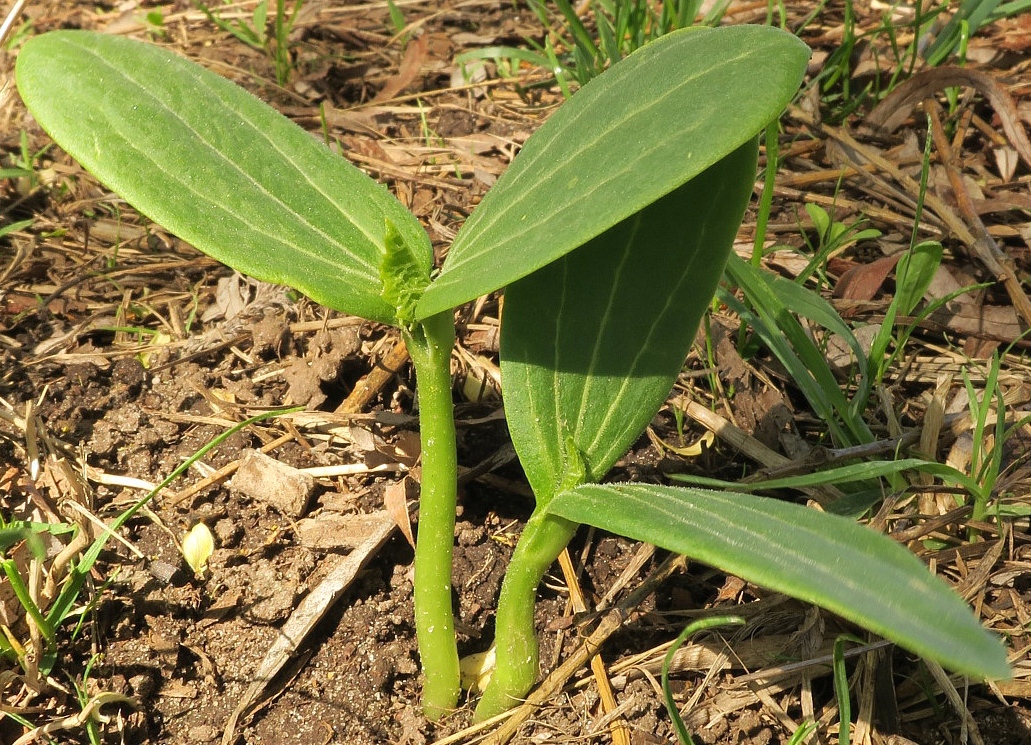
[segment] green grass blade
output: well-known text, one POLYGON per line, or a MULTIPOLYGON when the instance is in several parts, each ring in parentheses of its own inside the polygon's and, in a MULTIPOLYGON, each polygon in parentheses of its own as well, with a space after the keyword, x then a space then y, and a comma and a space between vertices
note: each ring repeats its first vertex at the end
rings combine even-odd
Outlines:
POLYGON ((267 105, 234 84, 166 50, 117 36, 79 31, 57 31, 31 39, 23 47, 17 60, 17 81, 23 100, 46 131, 88 170, 142 212, 209 255, 261 280, 291 285, 323 305, 382 322, 395 323, 394 310, 382 297, 378 268, 388 222, 395 226, 429 272, 433 257, 429 239, 415 218, 384 188, 267 105))
POLYGON ((989 23, 998 21, 1004 18, 1012 17, 1020 13, 1031 10, 1031 0, 1014 0, 999 5, 987 20, 989 23))
POLYGON ((22 230, 32 225, 34 221, 30 219, 15 222, 0 228, 0 237, 5 236, 12 232, 22 230))
POLYGON ((593 60, 600 60, 602 55, 590 34, 581 21, 569 0, 554 0, 564 18, 579 50, 580 49, 593 60))
POLYGON ((896 292, 895 301, 898 315, 909 316, 923 298, 942 260, 943 254, 943 245, 937 241, 924 241, 915 245, 901 257, 896 268, 896 292))
POLYGON ((743 494, 640 484, 584 485, 557 495, 546 511, 675 551, 750 581, 823 607, 902 646, 958 672, 980 678, 1010 678, 1005 647, 979 623, 961 598, 902 546, 851 520, 789 503, 743 494))
POLYGON ((626 58, 583 87, 527 141, 521 152, 459 231, 440 275, 422 297, 417 316, 426 317, 512 283, 568 253, 682 185, 755 136, 791 100, 805 70, 810 51, 798 38, 769 27, 740 26, 715 29, 688 29, 663 36, 626 58))
POLYGON ((586 469, 580 480, 600 480, 637 438, 665 400, 679 372, 720 276, 751 192, 756 170, 757 146, 754 139, 683 186, 558 261, 511 285, 507 290, 501 338, 502 374, 509 431, 539 503, 546 503, 579 457, 586 469))
POLYGON ((947 25, 938 34, 934 41, 922 52, 929 65, 936 66, 942 63, 951 54, 955 52, 962 36, 964 24, 968 27, 971 36, 979 30, 995 13, 1000 0, 963 0, 947 25))
POLYGON ((908 470, 917 470, 941 477, 945 482, 968 488, 976 488, 976 483, 966 475, 951 466, 915 458, 908 458, 895 461, 872 461, 831 468, 811 473, 743 484, 687 474, 672 474, 668 477, 678 482, 713 488, 738 488, 745 487, 751 490, 794 489, 831 484, 849 483, 888 476, 908 470))
POLYGON ((839 734, 838 739, 839 745, 851 745, 851 702, 847 671, 845 665, 845 643, 851 640, 848 635, 841 635, 835 639, 832 656, 833 685, 838 706, 839 716, 839 734))
POLYGON ((44 615, 33 599, 20 574, 15 559, 0 559, 0 568, 6 576, 10 590, 28 616, 31 617, 50 648, 57 644, 53 625, 44 615))
POLYGON ((737 616, 719 616, 711 618, 700 619, 688 625, 678 636, 668 649, 662 665, 660 681, 664 701, 672 722, 674 732, 681 745, 695 745, 681 716, 669 682, 669 676, 671 667, 676 654, 688 638, 701 631, 725 625, 743 625, 747 622, 742 618, 737 616))
POLYGON ((850 343, 858 364, 862 367, 866 358, 851 332, 833 309, 813 293, 793 283, 756 268, 733 255, 727 266, 727 277, 742 290, 751 308, 745 306, 728 293, 721 293, 721 298, 751 326, 784 366, 818 415, 826 421, 834 440, 840 445, 853 445, 871 441, 872 437, 861 417, 853 412, 830 368, 824 355, 792 313, 803 315, 840 334, 850 343))

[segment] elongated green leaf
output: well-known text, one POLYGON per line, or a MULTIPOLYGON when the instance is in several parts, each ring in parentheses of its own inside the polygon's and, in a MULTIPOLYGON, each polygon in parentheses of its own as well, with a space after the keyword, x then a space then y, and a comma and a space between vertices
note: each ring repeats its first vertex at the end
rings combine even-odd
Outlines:
MULTIPOLYGON (((866 356, 862 347, 856 339, 851 328, 845 322, 831 304, 818 293, 796 282, 771 272, 756 269, 734 253, 729 259, 726 272, 731 281, 740 284, 747 297, 755 303, 759 303, 759 297, 752 299, 750 289, 755 277, 760 278, 779 299, 784 308, 817 324, 838 336, 849 345, 861 376, 866 374, 866 356)), ((777 307, 768 314, 772 318, 777 307)))
POLYGON ((599 480, 638 437, 665 400, 683 364, 701 318, 719 280, 754 183, 758 145, 752 140, 678 189, 559 260, 510 286, 506 292, 501 341, 502 375, 507 419, 512 439, 539 503, 546 503, 559 485, 570 486, 567 476, 583 462, 583 480, 599 480))
POLYGON ((925 241, 915 245, 901 257, 896 268, 896 301, 898 315, 910 315, 923 298, 941 263, 943 252, 943 245, 937 241, 925 241))
POLYGON ((571 251, 688 181, 752 138, 787 105, 801 81, 809 55, 809 49, 794 36, 770 27, 741 26, 712 29, 690 28, 658 38, 584 86, 537 131, 459 231, 438 280, 424 293, 417 310, 419 317, 429 316, 511 283, 571 251))
POLYGON ((585 485, 557 495, 546 509, 554 514, 673 550, 748 580, 821 606, 949 668, 975 677, 1006 678, 1011 676, 1002 644, 979 624, 965 603, 906 549, 887 538, 848 519, 772 499, 743 494, 642 484, 585 485))
POLYGON ((700 486, 730 489, 745 488, 750 490, 793 489, 830 484, 840 484, 877 478, 899 473, 906 470, 914 470, 940 477, 946 484, 964 487, 973 494, 981 489, 975 480, 951 466, 916 458, 906 458, 895 461, 874 461, 857 463, 799 475, 744 483, 729 482, 724 480, 687 474, 671 474, 670 478, 678 482, 700 486))
POLYGON ((837 331, 846 331, 844 338, 853 342, 853 349, 860 352, 852 335, 832 310, 822 314, 817 310, 826 304, 815 298, 807 298, 811 293, 794 283, 781 281, 733 256, 727 265, 727 276, 741 289, 751 307, 746 306, 729 293, 721 291, 720 297, 735 312, 750 325, 781 362, 821 418, 826 422, 835 441, 844 446, 871 441, 872 436, 861 417, 853 413, 832 372, 824 355, 790 311, 817 313, 816 319, 837 331))
POLYGON ((286 118, 239 87, 197 65, 157 47, 119 37, 80 31, 57 31, 27 41, 17 60, 17 84, 26 105, 53 139, 99 179, 150 218, 217 259, 258 278, 295 287, 324 305, 382 322, 395 323, 395 309, 382 298, 378 269, 389 221, 429 272, 432 260, 430 241, 416 219, 385 189, 286 118))

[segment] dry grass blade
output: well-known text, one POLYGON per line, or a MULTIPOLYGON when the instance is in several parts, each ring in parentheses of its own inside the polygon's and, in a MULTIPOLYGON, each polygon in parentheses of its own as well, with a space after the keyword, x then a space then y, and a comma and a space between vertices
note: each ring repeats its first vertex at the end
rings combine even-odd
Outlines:
POLYGON ((14 741, 11 745, 28 745, 41 739, 63 732, 76 732, 84 729, 86 724, 92 719, 99 719, 104 717, 100 710, 103 706, 115 704, 137 705, 133 699, 113 692, 103 692, 92 697, 77 714, 46 724, 31 731, 14 741))
POLYGON ((402 340, 398 339, 384 357, 376 365, 371 372, 357 383, 352 391, 336 410, 337 414, 356 414, 365 410, 371 402, 398 372, 409 359, 408 349, 402 340))
MULTIPOLYGON (((972 201, 958 169, 953 149, 946 136, 941 122, 940 108, 934 99, 925 99, 924 107, 931 118, 931 133, 941 161, 945 165, 960 212, 973 232, 972 248, 976 251, 978 257, 1005 287, 1013 304, 1026 324, 1031 327, 1031 301, 1024 290, 1012 260, 1001 251, 996 241, 992 238, 974 207, 972 201)), ((1024 142, 1030 152, 1031 148, 1025 136, 1024 142)))
POLYGON ((999 115, 1003 128, 1011 143, 1025 163, 1031 166, 1031 144, 1023 128, 1021 117, 1011 97, 997 80, 984 72, 963 67, 939 67, 922 71, 896 87, 866 116, 866 123, 889 132, 894 132, 903 124, 917 105, 935 94, 952 87, 967 87, 974 88, 985 96, 999 115))
MULTIPOLYGON (((630 745, 630 733, 626 721, 618 712, 618 707, 604 661, 599 653, 591 658, 591 667, 600 697, 603 713, 607 716, 612 716, 608 726, 614 745, 630 745)), ((588 609, 577 576, 576 571, 569 556, 568 550, 563 550, 559 557, 559 563, 570 594, 570 602, 575 613, 586 613, 588 609)))
MULTIPOLYGON (((719 415, 694 401, 681 399, 679 404, 687 415, 715 433, 718 437, 769 469, 789 468, 793 469, 798 467, 797 463, 769 448, 719 415)), ((808 487, 803 490, 819 503, 825 503, 843 497, 842 493, 833 485, 813 488, 808 487)))
POLYGON ((975 745, 985 745, 985 741, 982 737, 976 722, 952 680, 940 665, 931 661, 927 661, 928 669, 934 680, 941 689, 950 705, 962 717, 961 741, 969 741, 975 745))

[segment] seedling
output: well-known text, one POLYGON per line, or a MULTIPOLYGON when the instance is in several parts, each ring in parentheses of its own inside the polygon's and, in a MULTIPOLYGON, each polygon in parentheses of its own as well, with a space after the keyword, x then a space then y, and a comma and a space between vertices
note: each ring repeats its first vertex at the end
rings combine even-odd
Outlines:
POLYGON ((673 724, 673 728, 679 742, 683 745, 695 745, 690 735, 676 705, 669 682, 670 669, 676 654, 687 639, 697 633, 707 629, 727 625, 744 625, 746 620, 735 616, 721 616, 696 621, 688 625, 678 636, 670 646, 665 657, 661 671, 661 683, 664 701, 673 724))
POLYGON ((435 271, 429 238, 416 219, 387 191, 266 105, 227 81, 164 50, 121 38, 75 31, 49 33, 27 42, 17 63, 18 86, 27 105, 50 135, 95 175, 147 215, 207 253, 257 278, 291 285, 326 306, 400 328, 415 366, 420 406, 423 468, 419 529, 415 561, 415 618, 424 674, 423 710, 434 719, 457 705, 459 670, 451 605, 451 559, 456 501, 456 459, 450 366, 456 306, 507 285, 502 344, 502 371, 510 432, 537 499, 506 576, 497 617, 497 668, 476 713, 481 719, 510 706, 531 687, 538 673, 532 611, 537 582, 581 522, 656 543, 829 608, 965 673, 1001 677, 1008 673, 1002 646, 981 628, 965 605, 904 549, 851 521, 773 500, 642 484, 595 486, 664 402, 723 269, 756 174, 756 136, 793 96, 806 66, 809 49, 789 34, 762 26, 686 30, 662 37, 614 65, 579 91, 537 131, 459 231, 442 267, 435 271), (907 587, 908 606, 896 603, 899 586, 907 587))
POLYGON ((270 17, 268 0, 259 0, 253 12, 251 24, 243 20, 229 21, 200 0, 194 0, 194 4, 217 26, 251 48, 264 53, 274 60, 277 83, 282 87, 289 81, 292 65, 289 37, 304 0, 295 0, 291 11, 287 13, 286 0, 276 0, 272 34, 267 33, 270 17))
MULTIPOLYGON (((542 43, 528 37, 523 40, 530 49, 504 46, 493 46, 461 54, 455 61, 460 65, 475 60, 494 59, 502 76, 509 76, 514 65, 523 62, 550 72, 553 81, 567 98, 572 95, 574 81, 579 87, 599 75, 611 65, 652 41, 677 29, 687 28, 693 24, 702 6, 700 0, 670 0, 657 4, 636 0, 592 0, 588 3, 575 5, 569 0, 555 0, 554 4, 536 0, 528 0, 528 7, 546 31, 542 43), (586 14, 592 15, 598 39, 597 43, 581 17, 586 14)), ((722 0, 711 5, 701 20, 701 25, 712 26, 719 24, 730 0, 722 0)))
POLYGON ((387 6, 392 28, 392 31, 401 42, 402 47, 406 46, 409 39, 409 34, 404 33, 408 25, 403 13, 393 0, 387 0, 387 6))
MULTIPOLYGON (((967 393, 969 410, 973 424, 971 457, 968 471, 974 484, 969 490, 972 501, 971 522, 981 522, 987 517, 990 499, 999 495, 1000 482, 1004 474, 1004 451, 1011 436, 1031 422, 1031 416, 1021 417, 1011 424, 1007 424, 1006 400, 999 382, 1001 360, 997 353, 992 359, 985 378, 982 394, 979 398, 968 372, 963 370, 963 382, 967 393)), ((979 531, 972 527, 968 532, 968 538, 972 541, 978 540, 979 531)))
POLYGON ((20 155, 11 159, 13 167, 7 168, 0 168, 0 179, 16 179, 17 188, 20 194, 27 195, 40 185, 40 180, 38 169, 38 164, 41 157, 51 148, 48 144, 36 152, 32 152, 28 142, 28 133, 23 130, 20 136, 20 155))
MULTIPOLYGON (((929 65, 936 66, 944 63, 953 53, 960 58, 961 64, 965 62, 968 42, 971 36, 984 26, 1001 19, 1009 17, 1027 8, 1026 4, 1015 3, 1011 2, 1000 5, 1000 0, 963 0, 948 22, 926 47, 922 51, 922 55, 929 65)), ((943 5, 938 11, 944 10, 947 6, 943 5)))

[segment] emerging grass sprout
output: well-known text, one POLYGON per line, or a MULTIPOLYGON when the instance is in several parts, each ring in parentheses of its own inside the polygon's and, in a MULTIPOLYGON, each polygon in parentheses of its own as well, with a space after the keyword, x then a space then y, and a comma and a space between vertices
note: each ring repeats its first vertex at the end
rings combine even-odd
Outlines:
POLYGON ((460 674, 451 605, 451 563, 456 497, 456 456, 450 368, 456 306, 507 286, 501 362, 509 428, 537 500, 505 578, 497 615, 496 669, 476 712, 481 719, 508 708, 529 690, 539 673, 532 612, 537 583, 581 522, 680 552, 829 609, 963 673, 996 678, 1008 675, 1004 649, 978 623, 965 604, 903 547, 847 519, 748 495, 641 484, 595 485, 643 430, 668 395, 723 269, 755 179, 758 134, 779 114, 801 82, 810 50, 796 38, 774 28, 740 26, 669 33, 619 62, 583 87, 536 132, 459 231, 441 268, 434 268, 430 240, 417 219, 382 187, 268 106, 219 76, 154 46, 106 35, 67 30, 45 34, 25 43, 16 66, 21 96, 44 129, 89 171, 152 219, 217 259, 266 281, 288 284, 326 306, 399 328, 414 361, 419 396, 423 463, 419 530, 415 561, 415 616, 424 676, 423 706, 433 720, 457 706, 460 674), (907 605, 896 602, 899 586, 907 587, 907 605))

